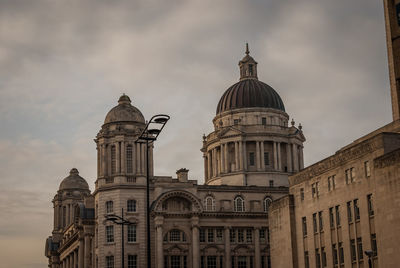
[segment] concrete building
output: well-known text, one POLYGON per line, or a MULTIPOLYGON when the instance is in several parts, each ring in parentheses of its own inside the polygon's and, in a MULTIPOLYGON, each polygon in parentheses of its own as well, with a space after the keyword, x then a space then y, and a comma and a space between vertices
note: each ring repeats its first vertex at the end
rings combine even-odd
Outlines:
POLYGON ((87 184, 78 174, 76 169, 62 182, 53 202, 55 219, 53 234, 46 241, 46 255, 49 259, 49 267, 55 268, 62 267, 122 267, 122 227, 105 220, 105 216, 116 214, 133 223, 124 229, 124 267, 146 267, 146 159, 149 158, 151 217, 151 253, 152 267, 165 268, 195 267, 208 268, 248 267, 265 268, 270 267, 268 209, 272 202, 288 194, 288 176, 303 168, 303 143, 305 139, 300 126, 295 128, 293 120, 288 126, 289 119, 280 96, 272 87, 258 80, 257 73, 257 63, 250 55, 246 46, 246 56, 239 62, 240 81, 229 88, 221 97, 213 123, 214 131, 203 138, 202 150, 204 158, 205 185, 198 185, 197 180, 189 180, 187 169, 178 169, 176 178, 153 175, 153 144, 150 143, 148 157, 145 144, 135 142, 145 127, 145 119, 141 112, 131 104, 130 98, 125 95, 121 96, 117 105, 109 111, 95 141, 97 145, 97 177, 94 192, 90 195, 87 184), (65 181, 71 184, 70 188, 64 186, 65 181), (64 193, 64 189, 71 190, 72 194, 64 193))

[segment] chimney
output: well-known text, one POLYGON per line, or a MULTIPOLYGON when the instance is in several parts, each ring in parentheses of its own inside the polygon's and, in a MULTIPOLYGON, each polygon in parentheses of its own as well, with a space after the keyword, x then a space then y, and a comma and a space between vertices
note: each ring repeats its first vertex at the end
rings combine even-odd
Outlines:
POLYGON ((185 168, 180 168, 182 169, 177 170, 176 175, 177 173, 177 178, 179 182, 187 182, 188 180, 188 174, 189 170, 185 168))

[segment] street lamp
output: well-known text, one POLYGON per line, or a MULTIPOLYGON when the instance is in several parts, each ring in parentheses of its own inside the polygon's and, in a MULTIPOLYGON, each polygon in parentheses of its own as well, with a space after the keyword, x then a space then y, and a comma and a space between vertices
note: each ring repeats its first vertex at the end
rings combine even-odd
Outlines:
POLYGON ((368 250, 364 252, 368 257, 368 260, 369 268, 372 268, 372 260, 371 260, 373 256, 373 252, 372 250, 368 250))
POLYGON ((150 239, 151 241, 150 234, 150 204, 149 187, 150 183, 149 166, 149 142, 153 142, 155 141, 167 122, 170 118, 170 116, 162 114, 160 114, 152 117, 146 125, 144 129, 138 138, 137 137, 136 143, 146 143, 146 223, 147 245, 147 267, 151 268, 151 244, 150 239))
POLYGON ((124 225, 132 225, 136 223, 131 222, 128 220, 124 219, 124 210, 122 207, 121 212, 122 217, 115 214, 111 214, 105 215, 105 219, 103 223, 104 224, 108 221, 115 223, 113 224, 121 225, 121 239, 122 243, 121 247, 122 255, 121 259, 122 265, 121 267, 124 268, 124 225))

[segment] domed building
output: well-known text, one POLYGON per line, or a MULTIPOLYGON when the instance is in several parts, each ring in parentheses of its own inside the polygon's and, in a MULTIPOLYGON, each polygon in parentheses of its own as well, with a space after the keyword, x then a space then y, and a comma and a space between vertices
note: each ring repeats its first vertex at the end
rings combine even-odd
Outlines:
MULTIPOLYGON (((54 235, 46 241, 46 254, 49 258, 50 267, 107 268, 122 267, 122 260, 127 268, 147 267, 146 230, 147 207, 146 202, 146 173, 149 169, 150 227, 151 267, 164 268, 176 267, 211 268, 251 267, 260 268, 270 268, 268 209, 272 202, 288 193, 288 175, 302 168, 302 144, 305 140, 300 127, 288 126, 289 117, 285 111, 284 103, 279 95, 273 88, 257 79, 257 62, 250 56, 247 48, 245 57, 239 62, 240 72, 240 81, 227 89, 218 103, 216 116, 213 120, 214 131, 203 138, 202 152, 204 156, 205 184, 200 186, 197 181, 189 179, 188 170, 184 168, 177 169, 176 178, 167 176, 153 176, 153 142, 145 143, 138 142, 138 138, 146 128, 145 116, 133 105, 131 99, 125 94, 120 97, 117 105, 108 112, 95 140, 97 151, 97 176, 94 191, 91 195, 87 183, 79 175, 76 169, 71 170, 71 175, 61 182, 60 191, 66 191, 74 201, 62 202, 61 207, 66 207, 66 222, 55 220, 58 239, 54 235), (123 229, 111 220, 119 217, 130 224, 123 229)), ((57 219, 62 215, 56 208, 57 219)))
POLYGON ((204 159, 205 180, 208 185, 233 185, 288 186, 288 175, 303 168, 303 143, 305 139, 301 129, 294 126, 294 121, 288 126, 289 116, 285 111, 285 106, 280 96, 271 86, 258 80, 257 71, 257 63, 250 55, 248 47, 246 45, 246 56, 239 62, 240 74, 240 80, 226 90, 219 101, 213 122, 215 130, 207 136, 203 136, 203 146, 202 150, 204 159))

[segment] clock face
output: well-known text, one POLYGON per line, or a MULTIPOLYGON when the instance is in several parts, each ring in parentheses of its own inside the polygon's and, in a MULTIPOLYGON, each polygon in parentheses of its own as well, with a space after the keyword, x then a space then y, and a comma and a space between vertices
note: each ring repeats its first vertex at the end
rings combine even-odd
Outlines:
POLYGON ((398 26, 400 26, 400 3, 398 4, 396 4, 396 15, 398 26))

